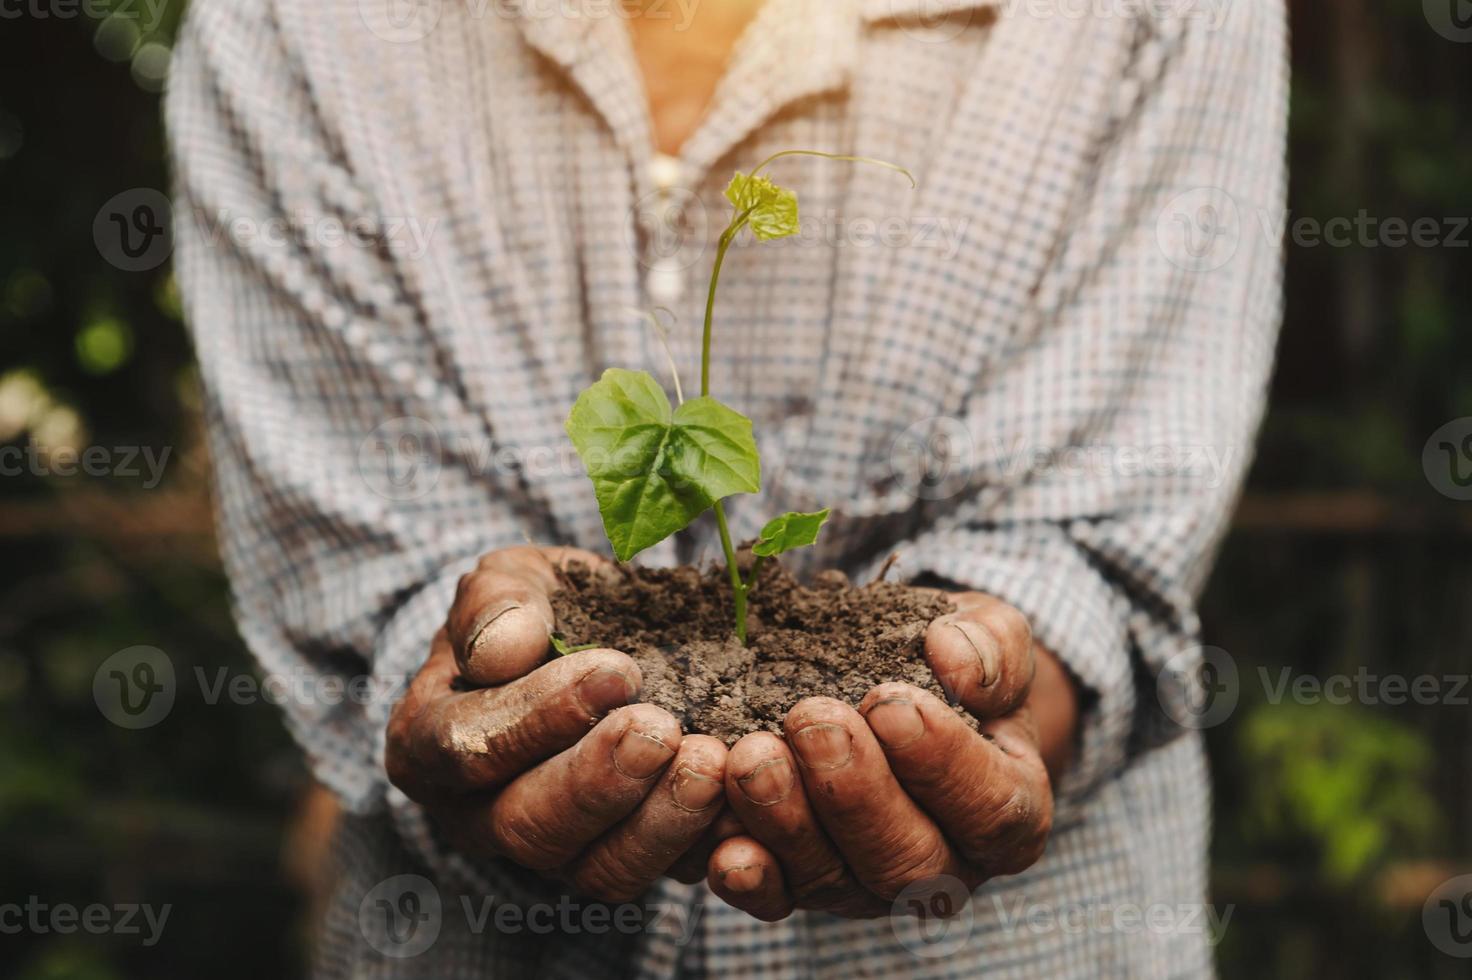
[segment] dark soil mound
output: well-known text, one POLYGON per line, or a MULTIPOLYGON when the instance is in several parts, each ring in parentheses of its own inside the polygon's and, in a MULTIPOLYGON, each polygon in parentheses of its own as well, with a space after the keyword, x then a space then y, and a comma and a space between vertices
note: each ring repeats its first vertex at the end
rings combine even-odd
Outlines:
POLYGON ((750 599, 748 647, 734 639, 729 584, 724 567, 649 569, 621 565, 595 571, 577 563, 566 568, 564 588, 552 597, 559 632, 570 645, 595 644, 622 650, 637 661, 644 677, 643 699, 671 711, 689 732, 710 734, 730 743, 749 731, 780 731, 787 709, 806 696, 827 695, 855 705, 872 686, 883 681, 903 681, 945 697, 923 658, 923 635, 930 621, 953 608, 943 593, 880 581, 855 588, 841 572, 821 572, 811 587, 803 587, 775 561, 767 561, 750 599))

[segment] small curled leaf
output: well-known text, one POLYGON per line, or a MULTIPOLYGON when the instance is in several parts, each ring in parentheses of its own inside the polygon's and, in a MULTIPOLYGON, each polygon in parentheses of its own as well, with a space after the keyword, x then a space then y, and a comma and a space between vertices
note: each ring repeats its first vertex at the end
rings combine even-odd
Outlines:
POLYGON ((791 236, 799 230, 798 202, 795 193, 779 186, 766 177, 745 174, 737 170, 724 194, 739 214, 745 214, 747 222, 758 239, 767 240, 791 236))
POLYGON ((816 543, 822 526, 831 513, 830 507, 820 511, 809 513, 787 512, 770 521, 763 527, 758 540, 752 547, 753 554, 760 557, 770 557, 816 543))

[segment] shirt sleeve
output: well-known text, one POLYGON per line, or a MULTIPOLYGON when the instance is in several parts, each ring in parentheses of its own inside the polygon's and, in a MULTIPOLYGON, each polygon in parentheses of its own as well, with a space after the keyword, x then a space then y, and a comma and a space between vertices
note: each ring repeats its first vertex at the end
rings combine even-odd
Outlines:
POLYGON ((1138 755, 1179 735, 1198 672, 1197 596, 1240 488, 1264 405, 1280 314, 1281 242, 1265 230, 1278 227, 1285 196, 1286 57, 1281 3, 1230 3, 1222 25, 1178 17, 1170 24, 1142 22, 1142 37, 1118 95, 1127 104, 1096 165, 1009 355, 1000 359, 967 404, 959 434, 983 476, 901 549, 903 566, 956 586, 992 593, 1029 615, 1037 639, 1065 663, 1084 693, 1080 754, 1058 790, 1060 811, 1084 798, 1138 755))
POLYGON ((271 4, 200 2, 192 5, 173 65, 166 110, 175 182, 176 266, 206 394, 206 419, 215 472, 219 535, 237 619, 250 651, 281 693, 287 722, 320 779, 358 813, 381 808, 388 788, 381 762, 386 719, 396 699, 428 654, 428 640, 442 623, 458 578, 483 552, 523 541, 513 508, 458 446, 483 444, 423 335, 423 318, 404 288, 384 230, 386 216, 373 213, 340 140, 318 104, 271 4))

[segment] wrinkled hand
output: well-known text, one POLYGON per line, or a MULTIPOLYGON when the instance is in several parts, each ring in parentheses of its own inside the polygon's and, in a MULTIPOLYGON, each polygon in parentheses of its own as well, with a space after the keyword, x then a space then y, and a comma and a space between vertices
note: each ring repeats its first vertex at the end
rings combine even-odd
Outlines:
POLYGON ((558 586, 554 564, 570 558, 597 565, 605 560, 581 550, 525 547, 489 553, 461 582, 446 625, 433 639, 429 659, 389 718, 386 764, 390 780, 425 809, 463 854, 502 857, 609 901, 627 901, 643 891, 698 840, 723 809, 725 746, 715 738, 683 735, 673 715, 649 704, 633 704, 642 680, 632 659, 611 649, 590 650, 547 661, 553 617, 549 596, 558 586))
POLYGON ((708 864, 710 886, 726 901, 765 921, 783 918, 795 908, 824 910, 855 918, 886 914, 905 887, 946 875, 960 880, 968 893, 991 876, 1019 873, 1041 857, 1052 826, 1053 798, 1029 695, 1036 670, 1047 670, 1049 681, 1070 684, 1051 655, 1037 653, 1026 618, 1005 603, 977 592, 951 596, 960 610, 932 622, 924 638, 927 661, 945 689, 983 723, 978 734, 943 700, 908 684, 887 683, 874 687, 855 709, 832 698, 808 698, 792 708, 785 721, 786 741, 770 733, 747 734, 732 748, 726 770, 727 800, 747 831, 717 845, 708 864))

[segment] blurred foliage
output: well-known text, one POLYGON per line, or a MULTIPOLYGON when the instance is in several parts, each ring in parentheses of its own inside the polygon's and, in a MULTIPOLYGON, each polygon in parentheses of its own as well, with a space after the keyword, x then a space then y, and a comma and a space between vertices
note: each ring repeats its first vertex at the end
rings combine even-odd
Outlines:
POLYGON ((1436 804, 1426 785, 1433 762, 1432 748, 1418 732, 1390 719, 1379 717, 1354 705, 1280 703, 1263 706, 1248 716, 1240 731, 1240 760, 1255 773, 1238 815, 1249 838, 1263 843, 1295 838, 1306 839, 1318 854, 1319 871, 1326 881, 1341 887, 1356 883, 1398 851, 1425 847, 1440 828, 1436 804))
MULTIPOLYGON (((53 935, 2 938, 0 975, 35 978, 294 976, 300 972, 302 899, 282 875, 280 853, 294 804, 308 781, 273 706, 208 704, 192 673, 253 670, 232 627, 208 526, 196 380, 169 267, 129 274, 104 262, 91 238, 100 205, 126 188, 167 186, 157 92, 182 3, 166 3, 155 25, 137 0, 111 0, 112 17, 30 16, 0 22, 0 368, 0 447, 140 446, 173 451, 161 486, 147 490, 140 478, 21 474, 0 480, 0 896, 39 894, 54 902, 169 902, 175 907, 163 942, 150 949, 121 936, 53 935), (164 723, 139 732, 106 725, 92 701, 91 678, 107 655, 138 643, 165 649, 181 679, 179 702, 164 723)), ((1383 673, 1466 673, 1472 625, 1465 511, 1430 488, 1419 464, 1424 440, 1446 420, 1472 414, 1472 280, 1467 247, 1395 247, 1373 240, 1347 248, 1289 242, 1284 337, 1251 489, 1260 517, 1229 537, 1202 607, 1209 641, 1232 653, 1242 680, 1242 700, 1228 723, 1207 732, 1215 782, 1214 901, 1236 909, 1219 951, 1224 976, 1464 977, 1466 967, 1431 950, 1419 922, 1421 897, 1472 859, 1463 828, 1472 825, 1472 714, 1463 707, 1271 703, 1258 680, 1258 668, 1326 676, 1367 666, 1383 673), (1302 527, 1272 511, 1273 494, 1325 494, 1384 502, 1369 520, 1302 527)), ((1420 0, 1295 2, 1290 219, 1434 217, 1450 230, 1472 205, 1472 48, 1444 40, 1428 27, 1420 0)))

